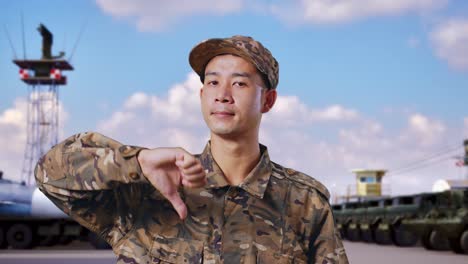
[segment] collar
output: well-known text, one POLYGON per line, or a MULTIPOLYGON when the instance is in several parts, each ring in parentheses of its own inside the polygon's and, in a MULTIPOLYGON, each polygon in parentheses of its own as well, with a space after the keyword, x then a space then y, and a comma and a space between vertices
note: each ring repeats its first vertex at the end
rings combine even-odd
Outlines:
MULTIPOLYGON (((238 187, 259 198, 263 198, 266 189, 272 172, 272 165, 268 154, 267 147, 261 144, 259 144, 261 156, 259 161, 257 164, 238 187)), ((207 173, 207 184, 205 188, 221 188, 229 185, 223 172, 212 156, 210 140, 208 142, 203 152, 199 157, 201 162, 207 173)))

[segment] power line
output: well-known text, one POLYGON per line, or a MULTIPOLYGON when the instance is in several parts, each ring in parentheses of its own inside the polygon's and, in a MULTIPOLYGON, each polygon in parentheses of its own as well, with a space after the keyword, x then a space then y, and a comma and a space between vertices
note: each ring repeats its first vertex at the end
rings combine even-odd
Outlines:
POLYGON ((425 163, 431 160, 451 153, 459 149, 460 147, 458 143, 456 146, 447 147, 434 153, 419 160, 408 163, 400 167, 394 168, 396 169, 389 170, 390 173, 395 173, 404 170, 406 170, 415 166, 417 166, 422 163, 425 163))
POLYGON ((404 174, 408 172, 420 169, 431 166, 438 163, 448 160, 449 160, 453 157, 438 157, 440 158, 432 161, 433 162, 425 163, 421 164, 410 167, 407 168, 403 170, 403 169, 396 172, 390 172, 389 171, 388 176, 392 176, 404 174))

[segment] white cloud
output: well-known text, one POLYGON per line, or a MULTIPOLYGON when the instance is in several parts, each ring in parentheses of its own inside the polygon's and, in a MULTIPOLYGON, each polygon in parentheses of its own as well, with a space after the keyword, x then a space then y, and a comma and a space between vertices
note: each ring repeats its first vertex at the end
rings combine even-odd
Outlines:
POLYGON ((406 136, 404 133, 403 138, 408 138, 412 140, 416 140, 423 145, 432 145, 438 141, 442 139, 443 134, 446 129, 444 124, 440 121, 431 119, 421 114, 417 113, 412 115, 408 119, 408 129, 406 132, 406 136))
MULTIPOLYGON (((0 113, 0 145, 2 148, 0 151, 0 168, 4 173, 4 177, 12 180, 19 181, 21 177, 21 172, 24 152, 26 147, 27 129, 27 102, 26 98, 20 97, 14 100, 13 106, 0 113)), ((68 117, 68 113, 63 108, 61 103, 59 103, 59 115, 60 119, 59 128, 59 140, 63 134, 63 127, 68 117)), ((48 113, 51 106, 43 105, 43 113, 48 113)), ((49 93, 41 93, 41 96, 49 96, 49 93)), ((31 98, 37 98, 39 94, 33 94, 31 98)))
MULTIPOLYGON (((2 135, 0 138, 0 145, 2 145, 2 156, 6 156, 10 153, 16 156, 22 153, 24 149, 24 145, 26 141, 26 125, 27 117, 26 113, 27 107, 27 101, 23 98, 19 98, 14 101, 13 107, 5 110, 0 116, 0 134, 2 135)), ((0 158, 0 162, 4 159, 0 158)))
POLYGON ((303 0, 297 1, 293 5, 289 4, 275 5, 272 6, 272 13, 285 20, 300 23, 327 24, 333 24, 349 22, 370 17, 385 16, 393 16, 411 13, 417 13, 430 11, 444 6, 448 1, 445 0, 303 0))
POLYGON ((450 19, 438 25, 433 31, 430 36, 433 45, 437 56, 446 61, 448 64, 457 69, 468 70, 468 19, 450 19))
POLYGON ((140 31, 162 31, 177 23, 195 16, 220 16, 238 13, 245 11, 260 15, 271 15, 289 23, 333 24, 350 22, 371 17, 390 16, 396 16, 411 13, 421 13, 428 12, 445 6, 448 0, 309 0, 277 1, 273 2, 264 0, 255 1, 235 0, 201 0, 195 1, 183 0, 96 0, 97 5, 106 13, 120 19, 128 20, 135 24, 140 31))
POLYGON ((129 109, 133 109, 147 106, 150 101, 148 97, 145 93, 140 92, 136 92, 138 93, 135 93, 127 99, 124 105, 125 108, 129 109))
POLYGON ((389 147, 390 143, 383 138, 382 137, 383 128, 381 124, 377 122, 373 121, 365 121, 361 122, 359 127, 348 129, 340 129, 339 132, 340 140, 357 151, 362 151, 360 150, 368 151, 374 148, 378 149, 387 148, 389 147))
POLYGON ((186 0, 96 0, 97 4, 104 12, 109 14, 118 18, 123 18, 132 20, 136 20, 137 28, 142 31, 159 31, 163 30, 168 26, 188 17, 196 15, 203 15, 207 14, 216 16, 234 13, 241 10, 244 4, 244 0, 200 0, 196 1, 186 0))
POLYGON ((310 111, 306 105, 301 102, 297 96, 278 96, 274 106, 268 114, 263 117, 264 121, 268 124, 277 124, 282 125, 286 123, 290 125, 305 122, 309 117, 309 113, 310 111))
POLYGON ((339 105, 333 105, 321 110, 317 110, 311 111, 311 118, 312 120, 323 121, 350 121, 355 119, 359 116, 356 110, 351 109, 347 109, 339 105))
POLYGON ((100 121, 97 127, 99 132, 103 133, 119 140, 136 145, 155 146, 182 146, 192 152, 197 151, 205 145, 209 133, 205 127, 200 108, 199 97, 199 91, 201 84, 198 76, 194 73, 190 73, 184 82, 170 87, 166 96, 161 97, 140 92, 135 93, 128 98, 124 103, 122 109, 117 110, 108 119, 100 121))
POLYGON ((347 121, 351 121, 359 118, 359 115, 357 111, 353 109, 348 109, 340 105, 333 105, 326 107, 323 109, 313 109, 304 104, 297 96, 282 96, 280 95, 271 111, 263 117, 265 124, 282 126, 287 125, 300 125, 309 124, 315 122, 347 121))

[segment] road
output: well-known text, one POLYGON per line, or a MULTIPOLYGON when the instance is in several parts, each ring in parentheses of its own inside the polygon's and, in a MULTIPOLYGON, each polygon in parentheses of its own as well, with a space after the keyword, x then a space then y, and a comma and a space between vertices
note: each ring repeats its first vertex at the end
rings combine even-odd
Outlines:
POLYGON ((80 264, 84 263, 89 264, 115 264, 116 260, 114 253, 110 250, 99 251, 97 250, 9 250, 8 252, 0 251, 0 263, 11 264, 65 264, 63 263, 72 264, 80 264))
POLYGON ((464 255, 456 254, 451 251, 428 251, 421 247, 402 248, 393 246, 383 246, 375 244, 368 244, 360 242, 354 242, 344 241, 344 244, 350 263, 357 264, 368 264, 372 263, 387 264, 437 264, 441 263, 460 264, 468 264, 468 255, 464 255))
MULTIPOLYGON (((344 244, 351 264, 372 264, 376 263, 383 264, 411 264, 436 264, 440 263, 461 264, 468 264, 468 255, 460 255, 447 251, 438 252, 436 251, 428 251, 420 247, 404 248, 400 248, 392 246, 382 246, 357 242, 351 242, 345 241, 344 244)), ((49 249, 23 250, 6 250, 0 251, 0 263, 17 264, 79 264, 83 263, 90 264, 108 264, 115 263, 115 257, 112 251, 108 250, 100 251, 91 249, 89 246, 85 245, 78 248, 68 247, 64 248, 56 247, 49 249)))

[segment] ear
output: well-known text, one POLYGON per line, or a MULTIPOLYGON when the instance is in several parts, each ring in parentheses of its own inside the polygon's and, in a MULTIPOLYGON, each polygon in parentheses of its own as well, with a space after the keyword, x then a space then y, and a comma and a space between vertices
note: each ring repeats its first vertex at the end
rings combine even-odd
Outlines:
POLYGON ((272 90, 267 90, 265 93, 264 101, 262 107, 262 113, 266 113, 270 111, 270 110, 274 105, 277 97, 277 93, 275 89, 270 89, 272 90))
POLYGON ((200 90, 199 94, 201 100, 202 99, 203 87, 203 85, 200 89, 200 90))

